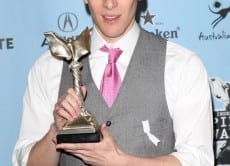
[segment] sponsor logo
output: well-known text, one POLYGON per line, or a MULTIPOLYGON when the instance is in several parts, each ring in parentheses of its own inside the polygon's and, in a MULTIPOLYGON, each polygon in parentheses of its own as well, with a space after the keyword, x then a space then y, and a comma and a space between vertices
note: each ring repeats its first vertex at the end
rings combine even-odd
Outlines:
MULTIPOLYGON (((68 32, 74 32, 78 27, 78 19, 77 15, 71 12, 66 12, 61 14, 60 14, 57 20, 58 24, 57 24, 60 31, 67 33, 68 32)), ((48 42, 45 37, 42 42, 41 47, 48 46, 48 42)), ((66 38, 65 36, 62 38, 66 38)))
MULTIPOLYGON (((225 82, 218 78, 211 78, 210 77, 209 82, 211 89, 212 95, 214 99, 216 102, 220 102, 222 106, 222 108, 221 109, 217 109, 215 110, 218 118, 223 116, 225 118, 221 118, 221 124, 218 126, 222 127, 226 127, 222 129, 226 129, 227 126, 229 131, 229 129, 230 125, 230 82, 225 82), (228 121, 228 125, 227 123, 228 121), (226 117, 227 116, 229 117, 226 117)), ((216 138, 219 139, 228 139, 230 138, 230 134, 228 130, 228 132, 225 132, 221 134, 218 132, 216 132, 216 138)), ((217 118, 215 123, 219 123, 220 122, 217 118)))
MULTIPOLYGON (((221 2, 217 1, 215 1, 211 4, 213 5, 208 5, 207 10, 208 11, 213 15, 216 15, 211 23, 211 28, 214 30, 218 25, 219 27, 220 23, 224 24, 224 18, 225 20, 230 12, 230 5, 229 7, 223 6, 221 2)), ((214 31, 210 33, 211 32, 200 32, 199 36, 198 34, 198 39, 201 41, 206 41, 221 40, 225 40, 230 39, 230 33, 224 30, 222 30, 218 32, 214 31)))
POLYGON ((213 22, 211 24, 213 29, 222 21, 227 17, 228 13, 230 13, 230 6, 228 7, 222 7, 222 6, 221 2, 217 1, 215 1, 212 6, 211 8, 209 5, 209 8, 210 12, 216 15, 217 15, 217 19, 216 17, 213 22))
POLYGON ((153 26, 153 17, 154 19, 155 15, 150 14, 149 10, 147 10, 146 15, 141 16, 142 19, 143 17, 144 21, 144 25, 148 23, 152 24, 153 26))
POLYGON ((0 38, 0 50, 7 49, 8 50, 9 49, 13 49, 14 47, 13 38, 0 38))
POLYGON ((205 41, 210 40, 217 40, 230 39, 230 34, 223 30, 220 32, 216 32, 208 33, 200 32, 198 39, 203 41, 207 40, 205 41))
POLYGON ((67 12, 60 14, 60 16, 58 18, 58 26, 59 30, 63 31, 64 32, 72 32, 76 30, 78 26, 78 20, 77 16, 73 13, 69 12, 67 12))
POLYGON ((229 156, 230 152, 230 82, 225 82, 218 78, 210 78, 209 80, 212 94, 214 103, 216 102, 220 102, 223 108, 219 109, 215 109, 214 114, 215 143, 216 143, 215 150, 216 156, 216 160, 218 164, 230 164, 230 160, 229 156))
POLYGON ((161 30, 156 28, 156 29, 153 30, 155 31, 152 31, 155 35, 160 36, 163 38, 168 39, 177 39, 178 38, 178 34, 180 30, 180 27, 175 28, 177 29, 171 30, 161 30))
MULTIPOLYGON (((158 28, 151 28, 150 31, 152 31, 155 35, 160 36, 163 38, 168 39, 177 39, 179 36, 180 27, 176 27, 175 29, 165 30, 158 28)), ((151 13, 150 10, 147 10, 145 14, 141 16, 141 19, 143 19, 143 27, 147 26, 149 24, 154 26, 154 27, 165 24, 161 22, 154 22, 153 19, 156 18, 156 15, 151 13)))

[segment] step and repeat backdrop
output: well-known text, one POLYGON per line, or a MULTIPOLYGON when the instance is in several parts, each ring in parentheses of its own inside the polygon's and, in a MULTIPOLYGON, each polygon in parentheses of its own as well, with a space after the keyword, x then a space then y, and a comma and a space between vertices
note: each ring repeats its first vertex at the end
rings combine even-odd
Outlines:
MULTIPOLYGON (((66 1, 60 0, 42 0, 38 1, 24 0, 19 1, 11 0, 0 0, 0 101, 0 133, 0 165, 7 166, 11 165, 11 158, 13 149, 19 133, 22 111, 22 99, 27 81, 28 70, 34 62, 42 53, 48 49, 43 33, 47 31, 53 31, 62 36, 68 37, 77 35, 87 26, 92 27, 92 22, 90 16, 86 11, 83 0, 70 0, 66 1)), ((201 58, 208 71, 210 84, 213 96, 213 107, 215 135, 214 133, 215 142, 214 147, 216 159, 216 165, 230 165, 230 101, 229 103, 230 90, 230 0, 209 0, 201 1, 197 0, 193 1, 175 0, 150 0, 146 2, 143 0, 139 20, 140 25, 147 30, 152 32, 169 40, 181 44, 197 53, 201 58)))

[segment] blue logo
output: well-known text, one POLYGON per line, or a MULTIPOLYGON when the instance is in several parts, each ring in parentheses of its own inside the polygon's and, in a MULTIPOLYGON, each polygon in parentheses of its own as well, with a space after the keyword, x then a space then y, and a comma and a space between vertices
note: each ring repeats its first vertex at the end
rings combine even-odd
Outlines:
POLYGON ((217 17, 211 24, 213 29, 224 19, 227 17, 228 13, 230 13, 230 6, 228 7, 222 7, 222 6, 221 2, 217 1, 215 1, 212 6, 211 8, 209 5, 209 9, 213 14, 217 15, 217 17))
POLYGON ((77 16, 73 13, 69 12, 64 12, 66 13, 62 13, 58 18, 58 27, 61 31, 66 32, 72 32, 76 30, 78 26, 78 20, 77 16))

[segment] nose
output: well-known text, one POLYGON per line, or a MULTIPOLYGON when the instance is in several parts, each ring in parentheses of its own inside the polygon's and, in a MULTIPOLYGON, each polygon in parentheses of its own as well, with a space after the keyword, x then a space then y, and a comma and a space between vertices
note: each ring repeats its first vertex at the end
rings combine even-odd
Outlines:
POLYGON ((104 7, 108 9, 112 9, 117 6, 117 0, 104 0, 103 5, 104 7))

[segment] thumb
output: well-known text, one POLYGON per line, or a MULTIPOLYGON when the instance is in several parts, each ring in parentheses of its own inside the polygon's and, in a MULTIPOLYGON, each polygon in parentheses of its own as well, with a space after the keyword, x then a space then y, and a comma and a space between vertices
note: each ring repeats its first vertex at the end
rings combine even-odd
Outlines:
POLYGON ((108 129, 106 125, 106 123, 103 123, 101 126, 101 133, 103 137, 103 138, 108 137, 110 137, 110 134, 108 129))

